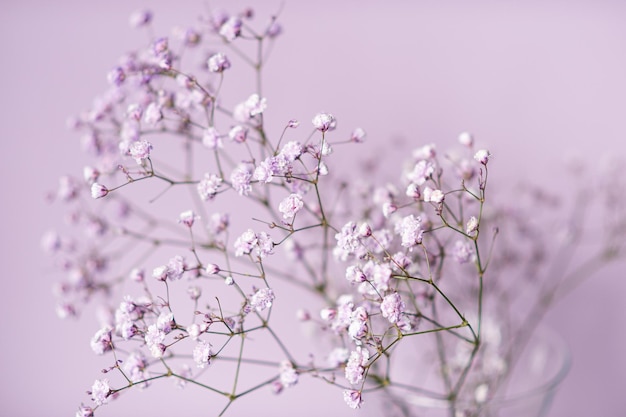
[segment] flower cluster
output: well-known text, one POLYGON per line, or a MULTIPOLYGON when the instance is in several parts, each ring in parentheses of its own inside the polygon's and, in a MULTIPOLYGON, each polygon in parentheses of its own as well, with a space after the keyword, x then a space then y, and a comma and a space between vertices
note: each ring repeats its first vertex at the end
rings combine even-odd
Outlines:
MULTIPOLYGON (((283 31, 274 17, 266 25, 256 25, 252 9, 233 14, 215 13, 203 17, 195 27, 176 28, 169 37, 154 37, 148 45, 124 55, 107 75, 110 87, 89 109, 70 121, 70 127, 82 133, 82 145, 90 160, 81 177, 62 176, 55 197, 69 208, 68 222, 86 235, 70 236, 50 231, 41 242, 54 257, 65 278, 56 286, 60 317, 78 316, 89 303, 102 302, 101 326, 90 339, 94 354, 112 357, 107 378, 95 380, 90 392, 92 406, 81 406, 76 416, 89 416, 126 390, 146 388, 169 377, 182 387, 191 382, 224 399, 222 413, 235 401, 251 391, 266 388, 278 394, 306 376, 336 385, 348 408, 361 408, 365 397, 378 390, 397 404, 401 393, 448 401, 450 415, 477 415, 482 404, 507 383, 521 337, 526 337, 564 283, 579 281, 568 276, 540 288, 542 302, 526 309, 528 319, 514 320, 507 314, 521 286, 546 266, 545 233, 527 220, 532 209, 554 202, 543 194, 529 192, 531 211, 493 199, 488 178, 494 156, 466 132, 459 134, 457 149, 442 152, 433 143, 416 148, 395 180, 383 185, 337 176, 333 162, 338 148, 363 143, 366 132, 359 127, 343 133, 334 115, 324 112, 307 116, 307 124, 287 118, 280 127, 265 124, 272 107, 259 86, 267 49, 283 31), (309 352, 295 354, 288 345, 291 329, 281 329, 272 319, 275 305, 286 302, 293 288, 305 289, 317 299, 296 314, 316 337, 309 352), (237 67, 248 67, 257 86, 242 96, 230 97, 231 75, 237 67), (254 356, 256 334, 262 333, 276 356, 261 360, 254 356), (251 387, 242 386, 239 376, 242 366, 258 367, 259 382, 251 387), (437 382, 422 386, 416 373, 439 376, 437 382), (212 370, 218 362, 234 365, 215 379, 212 370), (425 347, 431 349, 422 356, 414 353, 425 347)), ((625 217, 612 193, 609 235, 600 251, 606 261, 616 259, 622 250, 625 217)), ((151 35, 152 12, 139 10, 130 17, 130 25, 151 35)), ((578 243, 581 235, 573 229, 566 244, 578 243)), ((408 413, 408 402, 398 407, 408 413)))

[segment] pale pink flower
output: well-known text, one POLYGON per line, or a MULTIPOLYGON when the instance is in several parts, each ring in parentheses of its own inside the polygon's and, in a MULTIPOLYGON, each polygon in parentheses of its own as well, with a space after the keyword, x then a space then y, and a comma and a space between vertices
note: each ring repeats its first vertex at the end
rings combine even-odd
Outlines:
POLYGON ((466 225, 466 234, 471 235, 478 231, 479 224, 477 218, 473 216, 471 216, 466 225))
POLYGON ((152 12, 149 10, 138 10, 131 14, 129 19, 129 23, 132 28, 138 28, 147 25, 151 22, 152 18, 152 12))
POLYGON ((241 33, 241 29, 243 24, 240 18, 234 16, 231 17, 222 24, 219 30, 219 34, 227 41, 231 42, 237 38, 241 33))
POLYGON ((232 186, 241 196, 247 196, 251 190, 250 182, 252 178, 252 174, 247 166, 241 163, 232 173, 230 178, 232 186))
POLYGON ((356 390, 344 390, 343 392, 343 396, 344 400, 349 407, 353 409, 359 409, 361 406, 363 402, 361 395, 361 392, 356 390))
POLYGON ((444 201, 445 197, 444 193, 441 190, 437 189, 431 189, 430 187, 426 187, 423 192, 423 197, 425 202, 430 202, 438 204, 442 203, 444 201))
POLYGON ((199 341, 196 345, 193 350, 193 358, 198 368, 204 368, 210 364, 210 359, 212 354, 211 349, 211 345, 203 341, 199 341))
POLYGON ((366 281, 367 278, 361 267, 360 267, 356 265, 351 265, 353 266, 348 266, 346 269, 346 273, 345 275, 347 280, 353 284, 357 283, 361 283, 365 281, 366 281))
POLYGON ((272 306, 275 296, 273 290, 269 288, 261 288, 254 293, 250 298, 249 302, 251 307, 255 309, 260 312, 272 306))
POLYGON ((111 392, 111 388, 110 388, 108 379, 104 379, 100 380, 96 380, 92 386, 91 391, 91 397, 94 402, 96 406, 100 406, 108 402, 108 398, 111 392))
POLYGON ((236 125, 231 128, 228 134, 229 138, 233 141, 237 143, 242 143, 246 141, 248 133, 248 129, 240 125, 236 125))
POLYGON ((413 157, 417 160, 423 160, 434 159, 436 156, 436 146, 433 144, 428 144, 414 150, 413 153, 413 157))
POLYGON ((303 151, 302 146, 299 142, 295 141, 290 141, 285 144, 281 150, 279 155, 283 156, 288 162, 293 162, 301 156, 303 151))
POLYGON ((348 334, 351 338, 356 339, 361 339, 366 336, 369 328, 367 322, 368 316, 367 312, 363 306, 359 306, 351 313, 350 323, 348 327, 348 334))
POLYGON ((483 149, 478 151, 474 154, 474 159, 483 165, 487 165, 488 161, 491 159, 492 155, 488 150, 483 149))
POLYGON ((458 140, 460 144, 469 148, 471 148, 472 147, 474 143, 474 139, 471 133, 467 132, 463 132, 459 135, 458 140))
POLYGON ((94 353, 98 355, 101 355, 108 351, 112 350, 112 327, 106 326, 96 332, 96 334, 92 337, 90 345, 94 353))
POLYGON ((249 229, 237 238, 234 244, 235 248, 235 256, 240 256, 250 254, 257 244, 257 237, 255 233, 252 229, 249 229))
POLYGON ((364 130, 361 128, 355 128, 351 134, 350 141, 357 143, 360 143, 364 142, 366 134, 364 130))
POLYGON ((357 346, 355 350, 351 352, 345 369, 345 376, 349 383, 353 385, 360 383, 363 380, 364 376, 365 367, 369 359, 369 353, 366 349, 361 346, 357 346))
POLYGON ((429 160, 423 159, 416 163, 412 171, 411 171, 406 174, 406 178, 411 182, 417 185, 423 185, 433 175, 435 168, 434 164, 429 160))
POLYGON ((223 145, 220 134, 215 127, 211 126, 204 130, 203 135, 202 141, 203 145, 210 149, 214 150, 223 147, 223 145))
POLYGON ((221 53, 217 53, 208 58, 207 65, 209 71, 215 73, 221 73, 227 69, 231 68, 231 63, 225 54, 221 53))
POLYGON ((405 304, 398 293, 393 293, 384 297, 384 298, 380 306, 382 315, 389 320, 389 322, 393 324, 398 323, 405 308, 405 304))
POLYGON ((463 264, 474 260, 474 252, 472 247, 468 241, 457 240, 454 245, 453 252, 454 258, 461 264, 463 264))
POLYGON ((201 218, 195 214, 192 210, 188 210, 183 212, 179 215, 179 223, 183 224, 188 227, 192 227, 195 221, 201 218))
POLYGON ((94 417, 94 413, 92 408, 87 406, 81 405, 75 415, 75 417, 94 417))
POLYGON ((151 102, 148 106, 144 112, 143 119, 145 123, 152 126, 156 125, 159 121, 163 119, 163 115, 160 107, 156 102, 151 102))
POLYGON ((168 311, 162 311, 157 319, 157 329, 161 330, 166 335, 171 332, 175 325, 174 316, 172 312, 168 311))
POLYGON ((355 253, 361 246, 356 224, 353 222, 349 222, 344 225, 339 233, 335 234, 335 238, 337 241, 337 246, 334 251, 335 256, 344 261, 346 260, 349 255, 355 253))
POLYGON ((395 229, 396 233, 400 235, 402 240, 402 246, 406 248, 411 248, 422 243, 423 231, 421 228, 421 218, 411 215, 405 217, 396 224, 395 229))
POLYGON ((291 387, 297 384, 299 376, 296 370, 293 366, 291 362, 287 360, 283 360, 280 364, 279 368, 280 376, 280 381, 283 386, 287 388, 291 387))
POLYGON ((137 164, 141 164, 146 159, 150 157, 150 153, 153 148, 151 143, 145 140, 139 140, 141 141, 134 142, 130 145, 129 150, 130 156, 135 160, 137 164))
POLYGON ((329 354, 327 360, 328 365, 332 368, 338 367, 346 363, 348 360, 350 353, 348 349, 341 347, 337 347, 332 350, 329 354))
POLYGON ((97 199, 103 197, 107 195, 109 191, 107 187, 99 183, 95 182, 94 182, 91 187, 91 194, 94 199, 97 199))
POLYGON ((270 236, 265 232, 258 232, 257 235, 256 251, 258 256, 261 258, 267 257, 266 256, 273 253, 274 243, 270 236))
POLYGON ((405 194, 409 197, 414 199, 415 200, 419 200, 421 197, 421 192, 418 185, 414 183, 410 183, 407 187, 406 189, 406 193, 405 194))
MULTIPOLYGON (((140 352, 133 352, 124 360, 123 365, 123 369, 125 373, 131 381, 136 382, 140 381, 146 378, 145 371, 146 367, 148 366, 148 362, 145 356, 140 352)), ((141 387, 146 387, 148 383, 143 383, 141 387)))
POLYGON ((334 128, 336 121, 333 115, 328 113, 317 113, 312 120, 312 122, 315 128, 316 129, 322 132, 325 132, 334 128))
POLYGON ((297 194, 291 194, 283 200, 279 205, 279 210, 282 214, 285 220, 292 219, 304 206, 304 204, 301 196, 297 194))
POLYGON ((156 324, 151 324, 148 328, 144 336, 144 340, 151 353, 154 358, 161 358, 166 348, 163 342, 166 336, 164 332, 158 328, 156 324))
POLYGON ((207 201, 214 198, 218 191, 221 184, 223 180, 218 176, 214 174, 205 173, 203 179, 198 183, 197 188, 198 193, 200 197, 203 201, 207 201))
POLYGON ((210 264, 207 264, 205 270, 208 275, 214 275, 220 272, 220 269, 218 265, 212 263, 208 263, 210 264))

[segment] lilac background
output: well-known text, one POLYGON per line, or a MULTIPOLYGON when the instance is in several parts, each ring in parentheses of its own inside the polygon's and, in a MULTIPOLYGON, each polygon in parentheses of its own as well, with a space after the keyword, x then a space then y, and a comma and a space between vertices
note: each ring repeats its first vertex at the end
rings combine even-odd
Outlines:
MULTIPOLYGON (((265 90, 271 107, 271 122, 281 123, 293 117, 306 121, 322 108, 335 114, 342 126, 362 126, 369 134, 363 153, 392 148, 400 138, 413 145, 435 142, 443 148, 454 142, 459 131, 469 130, 496 155, 493 168, 501 178, 527 177, 558 186, 564 178, 554 166, 562 162, 564 155, 578 152, 596 164, 602 153, 626 153, 624 134, 626 83, 626 1, 505 1, 480 1, 358 2, 286 2, 281 17, 286 34, 278 43, 268 67, 265 90)), ((55 188, 59 175, 80 172, 83 165, 76 135, 65 130, 65 118, 89 106, 93 96, 105 89, 105 75, 121 53, 138 45, 139 35, 128 29, 127 18, 132 11, 149 3, 155 12, 157 28, 164 32, 175 24, 192 23, 203 2, 108 1, 95 4, 76 1, 3 1, 0 5, 1 76, 0 113, 2 200, 2 309, 0 414, 7 416, 71 416, 99 372, 88 342, 97 325, 90 316, 78 323, 56 320, 51 286, 56 276, 39 248, 39 237, 62 217, 61 207, 45 205, 43 195, 55 188)), ((583 285, 577 292, 558 306, 548 319, 571 345, 575 364, 553 407, 552 416, 594 415, 621 416, 626 408, 623 390, 626 385, 625 286, 623 270, 615 268, 583 285)), ((189 389, 166 398, 162 395, 171 387, 168 382, 105 407, 100 415, 127 415, 132 411, 184 411, 186 416, 205 415, 206 400, 198 402, 189 389)), ((351 414, 336 391, 303 381, 300 387, 275 400, 258 398, 266 415, 290 415, 288 405, 295 401, 312 415, 324 412, 351 414)), ((268 1, 257 7, 259 18, 278 10, 280 1, 268 1)), ((240 405, 239 412, 256 405, 251 402, 240 405)), ((375 407, 360 414, 377 415, 375 407)))

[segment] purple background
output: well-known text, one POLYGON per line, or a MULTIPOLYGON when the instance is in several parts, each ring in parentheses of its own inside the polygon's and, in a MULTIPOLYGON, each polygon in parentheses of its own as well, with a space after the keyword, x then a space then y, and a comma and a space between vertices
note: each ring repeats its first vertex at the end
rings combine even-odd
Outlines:
MULTIPOLYGON (((334 112, 342 126, 362 126, 369 134, 364 154, 391 147, 399 137, 412 145, 436 142, 442 149, 455 141, 459 131, 473 131, 479 146, 488 146, 495 156, 493 172, 504 179, 530 178, 558 188, 565 176, 557 167, 569 154, 583 154, 591 165, 600 163, 602 154, 626 154, 624 135, 626 84, 626 1, 486 1, 352 2, 285 2, 280 19, 286 29, 268 65, 265 92, 276 124, 294 117, 306 122, 319 110, 334 112)), ((56 319, 51 287, 57 276, 38 246, 41 235, 61 221, 62 207, 45 205, 43 195, 57 186, 57 176, 81 172, 83 160, 76 135, 65 130, 65 118, 88 107, 93 97, 106 87, 105 76, 120 54, 138 45, 140 35, 128 28, 128 14, 150 3, 156 15, 156 28, 164 32, 174 25, 194 22, 203 2, 107 1, 103 2, 4 0, 0 5, 0 39, 2 52, 0 110, 2 201, 2 311, 0 414, 7 416, 72 416, 80 401, 89 401, 84 392, 100 374, 87 342, 98 326, 91 316, 78 323, 56 319)), ((550 415, 567 417, 577 415, 621 416, 626 408, 626 338, 624 330, 626 319, 624 272, 617 267, 588 281, 553 311, 547 319, 571 345, 575 365, 563 385, 550 415)), ((176 391, 168 398, 162 395, 172 386, 167 382, 160 387, 141 392, 105 407, 100 415, 126 415, 136 411, 184 411, 185 415, 206 415, 207 400, 198 400, 193 390, 176 391)), ((303 381, 296 389, 279 398, 263 402, 263 414, 290 415, 294 402, 314 415, 324 412, 351 415, 336 391, 303 381)), ((281 2, 269 0, 257 8, 259 19, 277 11, 281 2)), ((239 412, 259 407, 253 401, 240 404, 239 412)), ((378 409, 370 408, 360 414, 378 415, 378 409)), ((236 1, 233 11, 248 4, 236 1)), ((213 0, 212 6, 227 4, 213 0)))

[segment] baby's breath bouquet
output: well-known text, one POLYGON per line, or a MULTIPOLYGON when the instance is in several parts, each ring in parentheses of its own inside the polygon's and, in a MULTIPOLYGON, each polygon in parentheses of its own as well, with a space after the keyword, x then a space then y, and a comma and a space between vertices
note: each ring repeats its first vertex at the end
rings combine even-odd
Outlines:
POLYGON ((527 183, 497 191, 491 184, 501 162, 466 132, 459 134, 457 149, 441 150, 434 144, 413 144, 405 164, 381 164, 375 177, 370 164, 347 175, 335 175, 337 149, 350 147, 350 153, 367 152, 364 129, 357 127, 341 133, 334 115, 323 111, 299 121, 287 115, 281 125, 269 125, 264 118, 271 110, 271 91, 262 91, 264 66, 283 30, 275 15, 263 22, 249 9, 236 13, 205 13, 195 26, 178 28, 163 37, 153 32, 151 11, 138 11, 129 21, 150 40, 126 55, 107 73, 110 87, 88 110, 69 121, 72 129, 80 132, 87 157, 83 175, 62 177, 54 199, 68 206, 68 222, 76 231, 48 232, 42 242, 65 275, 56 288, 61 318, 77 316, 98 304, 101 325, 90 338, 93 352, 111 359, 103 377, 97 377, 76 416, 92 416, 103 406, 124 408, 124 398, 134 391, 169 382, 214 398, 206 415, 221 415, 259 389, 275 394, 296 387, 302 377, 333 385, 350 409, 367 408, 368 397, 387 402, 386 415, 420 415, 417 407, 435 403, 449 416, 500 415, 499 404, 511 395, 517 368, 546 310, 587 276, 622 253, 625 224, 618 184, 593 184, 606 197, 603 232, 594 246, 578 258, 577 246, 586 241, 583 217, 586 199, 574 200, 572 213, 559 198, 527 183), (297 317, 309 335, 308 351, 292 347, 303 335, 280 320, 285 313, 297 317), (256 86, 244 97, 232 97, 229 88, 244 81, 256 86), (295 290, 310 294, 296 302, 290 295, 295 290))

